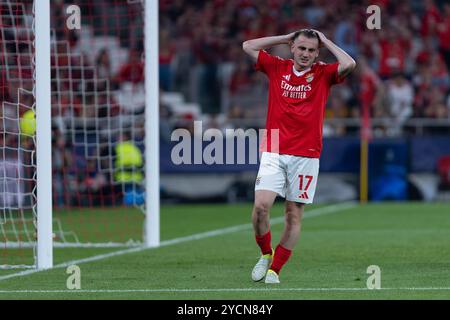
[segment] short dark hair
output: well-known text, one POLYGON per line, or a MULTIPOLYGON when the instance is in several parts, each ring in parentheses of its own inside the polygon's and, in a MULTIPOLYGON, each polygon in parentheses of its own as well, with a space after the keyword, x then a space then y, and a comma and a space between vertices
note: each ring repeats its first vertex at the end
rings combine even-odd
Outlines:
POLYGON ((296 31, 292 39, 292 41, 294 41, 301 35, 306 36, 304 37, 312 39, 314 38, 318 40, 319 46, 320 47, 321 42, 319 37, 318 35, 314 30, 310 29, 303 29, 296 31))

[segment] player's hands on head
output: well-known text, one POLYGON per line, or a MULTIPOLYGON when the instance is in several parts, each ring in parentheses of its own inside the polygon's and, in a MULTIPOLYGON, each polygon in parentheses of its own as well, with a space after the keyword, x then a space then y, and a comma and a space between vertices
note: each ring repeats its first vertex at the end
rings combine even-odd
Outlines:
POLYGON ((286 38, 287 36, 289 46, 291 46, 292 45, 294 41, 294 37, 296 33, 297 32, 293 32, 286 35, 286 38))
POLYGON ((325 35, 321 32, 315 29, 310 29, 313 31, 318 35, 320 41, 319 46, 319 47, 323 47, 324 45, 324 43, 327 39, 325 35))
MULTIPOLYGON (((311 31, 315 32, 317 35, 320 41, 319 42, 319 48, 324 46, 324 41, 328 40, 327 39, 325 35, 321 32, 315 29, 308 29, 311 31)), ((298 31, 293 32, 286 35, 287 39, 289 39, 288 42, 289 45, 292 45, 294 41, 295 34, 302 30, 298 30, 298 31)), ((306 29, 301 29, 304 30, 306 29)))

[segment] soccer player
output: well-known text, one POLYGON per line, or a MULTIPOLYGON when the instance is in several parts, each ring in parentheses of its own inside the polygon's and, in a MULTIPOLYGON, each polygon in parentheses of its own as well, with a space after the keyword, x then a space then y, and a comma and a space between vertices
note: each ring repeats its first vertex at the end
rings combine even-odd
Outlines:
POLYGON ((321 32, 311 29, 303 29, 286 35, 267 37, 249 40, 243 43, 243 50, 256 62, 255 69, 266 74, 269 80, 269 99, 266 125, 267 135, 267 146, 261 157, 260 167, 255 185, 255 197, 252 218, 256 241, 263 253, 252 272, 252 279, 257 282, 265 278, 265 283, 279 283, 279 275, 282 267, 288 260, 299 237, 302 217, 305 204, 312 203, 318 178, 319 160, 322 148, 322 131, 325 106, 331 86, 341 82, 356 66, 355 61, 345 52, 331 41, 321 32), (285 224, 279 245, 273 250, 271 242, 271 235, 269 221, 269 213, 277 195, 285 198, 285 224), (268 54, 265 50, 277 45, 289 45, 293 58, 288 60, 268 54), (316 60, 321 46, 331 51, 338 61, 337 63, 327 64, 316 60))

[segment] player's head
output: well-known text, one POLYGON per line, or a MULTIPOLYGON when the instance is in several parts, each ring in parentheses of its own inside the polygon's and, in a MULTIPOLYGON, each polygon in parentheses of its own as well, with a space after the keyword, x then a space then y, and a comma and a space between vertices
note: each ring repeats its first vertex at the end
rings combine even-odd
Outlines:
POLYGON ((301 29, 295 33, 292 39, 291 47, 291 51, 293 55, 295 66, 298 69, 304 69, 310 67, 318 56, 319 54, 320 41, 319 37, 316 32, 310 29, 301 29))

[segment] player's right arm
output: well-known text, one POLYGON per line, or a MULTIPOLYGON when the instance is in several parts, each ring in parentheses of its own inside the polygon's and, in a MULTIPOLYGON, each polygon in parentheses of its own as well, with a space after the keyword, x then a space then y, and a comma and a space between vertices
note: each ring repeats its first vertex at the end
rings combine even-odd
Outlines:
POLYGON ((265 37, 261 38, 254 39, 243 42, 243 50, 257 62, 260 50, 264 50, 273 47, 277 45, 286 44, 290 45, 293 38, 295 32, 285 35, 265 37))

